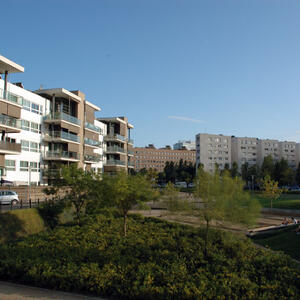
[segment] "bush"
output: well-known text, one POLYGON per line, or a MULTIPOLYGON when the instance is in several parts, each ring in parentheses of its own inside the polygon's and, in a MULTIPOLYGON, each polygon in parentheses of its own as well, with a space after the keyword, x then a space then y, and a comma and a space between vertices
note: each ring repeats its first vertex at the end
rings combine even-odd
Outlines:
POLYGON ((64 201, 60 200, 49 200, 45 202, 41 203, 37 209, 40 215, 43 219, 45 223, 48 228, 53 229, 59 224, 59 216, 63 211, 65 207, 66 206, 64 201))
POLYGON ((241 240, 232 234, 212 229, 210 247, 208 256, 204 256, 203 230, 151 218, 145 218, 134 215, 127 218, 130 229, 125 239, 119 229, 123 226, 122 218, 99 216, 87 216, 81 226, 58 227, 54 230, 30 236, 22 240, 0 246, 0 279, 13 280, 45 287, 70 291, 79 291, 108 297, 112 296, 124 299, 287 299, 299 299, 300 273, 289 257, 281 253, 275 253, 256 248, 250 240, 241 240))

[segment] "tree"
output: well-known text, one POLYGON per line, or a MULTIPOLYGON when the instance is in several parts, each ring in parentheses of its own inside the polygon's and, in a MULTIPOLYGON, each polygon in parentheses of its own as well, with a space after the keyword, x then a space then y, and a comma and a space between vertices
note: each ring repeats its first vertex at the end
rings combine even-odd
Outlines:
POLYGON ((267 175, 272 179, 273 179, 274 173, 274 163, 272 155, 265 156, 261 167, 261 172, 260 176, 263 180, 267 175))
POLYGON ((205 247, 204 252, 207 256, 207 248, 209 236, 209 228, 212 220, 219 221, 227 221, 244 224, 250 224, 254 222, 259 213, 260 209, 259 203, 255 199, 251 199, 249 194, 243 190, 243 181, 238 177, 232 178, 230 172, 224 172, 222 177, 218 171, 217 171, 212 174, 204 171, 203 168, 199 168, 195 184, 194 196, 201 200, 202 207, 197 210, 200 217, 204 219, 205 223, 205 247))
POLYGON ((190 207, 187 201, 180 199, 178 189, 175 188, 173 184, 169 182, 166 186, 166 187, 164 191, 164 195, 165 201, 167 205, 168 210, 172 212, 182 212, 189 209, 190 207))
POLYGON ((106 179, 105 185, 106 195, 112 201, 119 211, 123 218, 123 227, 124 235, 126 238, 127 230, 127 218, 129 210, 136 204, 143 202, 152 200, 154 196, 155 192, 151 186, 151 182, 144 176, 140 174, 133 176, 124 172, 119 172, 114 176, 106 179))
POLYGON ((63 191, 65 192, 63 199, 71 204, 75 209, 75 218, 78 224, 80 225, 81 216, 85 213, 85 208, 88 202, 93 200, 97 195, 99 184, 100 178, 97 174, 90 172, 85 171, 81 168, 77 168, 76 163, 71 165, 62 167, 60 174, 57 174, 57 176, 53 182, 53 186, 47 189, 45 189, 48 194, 57 195, 63 191))
POLYGON ((239 176, 238 168, 238 164, 235 162, 234 161, 230 170, 231 177, 235 177, 239 176))
POLYGON ((294 179, 294 172, 290 167, 288 163, 288 161, 283 158, 281 160, 275 163, 274 168, 274 180, 277 181, 278 181, 279 186, 289 185, 293 183, 294 179))
POLYGON ((282 192, 282 190, 278 188, 278 182, 271 179, 269 175, 268 175, 264 178, 263 183, 263 196, 269 199, 270 199, 271 209, 272 211, 273 201, 278 199, 280 196, 282 192))
POLYGON ((298 185, 300 185, 300 161, 296 170, 295 179, 295 180, 298 185))

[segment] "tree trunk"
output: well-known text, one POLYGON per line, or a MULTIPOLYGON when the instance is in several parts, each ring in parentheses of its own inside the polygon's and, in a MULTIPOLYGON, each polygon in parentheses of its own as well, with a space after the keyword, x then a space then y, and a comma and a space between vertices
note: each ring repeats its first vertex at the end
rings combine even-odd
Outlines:
POLYGON ((210 221, 206 220, 206 226, 205 239, 205 243, 204 254, 206 258, 207 256, 207 246, 208 242, 209 226, 209 222, 210 221))
POLYGON ((124 235, 126 238, 127 230, 127 213, 125 213, 124 216, 124 235))

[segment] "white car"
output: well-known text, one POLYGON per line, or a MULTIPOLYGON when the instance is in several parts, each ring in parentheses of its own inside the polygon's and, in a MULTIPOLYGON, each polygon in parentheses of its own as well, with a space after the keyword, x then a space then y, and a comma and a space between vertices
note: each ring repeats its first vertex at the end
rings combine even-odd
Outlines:
POLYGON ((19 203, 19 201, 18 194, 16 192, 8 190, 4 190, 0 191, 0 204, 10 204, 14 205, 19 203))

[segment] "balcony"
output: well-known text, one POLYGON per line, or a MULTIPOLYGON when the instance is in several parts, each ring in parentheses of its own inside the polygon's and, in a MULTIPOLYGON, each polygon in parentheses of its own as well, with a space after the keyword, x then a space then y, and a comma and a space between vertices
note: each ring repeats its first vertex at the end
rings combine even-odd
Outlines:
POLYGON ((44 117, 44 119, 46 122, 65 121, 76 125, 80 125, 80 120, 77 118, 68 114, 61 112, 55 112, 54 114, 50 114, 44 117))
POLYGON ((125 137, 118 134, 109 134, 110 135, 106 135, 104 138, 105 141, 112 141, 119 140, 123 142, 126 142, 126 138, 125 137))
POLYGON ((80 159, 80 155, 76 152, 62 151, 47 151, 43 158, 45 160, 72 160, 70 161, 78 160, 80 159))
POLYGON ((132 139, 127 139, 127 140, 129 144, 133 144, 134 142, 134 140, 132 139))
POLYGON ((12 143, 4 141, 0 141, 0 153, 9 154, 20 154, 21 152, 21 144, 19 143, 12 143))
POLYGON ((94 162, 96 163, 102 161, 102 156, 100 155, 91 155, 85 154, 84 157, 84 161, 87 162, 94 162))
POLYGON ((6 115, 0 114, 0 127, 1 131, 3 126, 3 130, 4 130, 7 132, 20 132, 21 128, 21 120, 11 117, 6 115))
POLYGON ((117 146, 107 146, 106 153, 114 153, 118 152, 121 153, 125 153, 125 149, 121 147, 117 146))
POLYGON ((51 140, 49 141, 58 140, 65 140, 74 142, 79 143, 80 141, 80 137, 74 134, 69 133, 62 131, 46 131, 43 138, 46 140, 51 140))
POLYGON ((102 142, 94 140, 88 138, 84 138, 84 143, 87 145, 99 148, 100 146, 101 148, 102 142))
POLYGON ((0 99, 1 99, 11 102, 12 104, 16 104, 22 106, 23 102, 23 98, 14 94, 13 94, 8 91, 5 92, 3 89, 0 89, 0 99))
POLYGON ((128 167, 133 168, 134 168, 134 163, 130 161, 128 161, 128 167))
POLYGON ((108 166, 125 166, 125 162, 120 160, 110 159, 107 160, 105 165, 108 166))
POLYGON ((53 178, 58 176, 59 175, 60 175, 61 170, 59 169, 46 169, 42 170, 42 176, 48 178, 53 178))
POLYGON ((132 150, 128 150, 128 155, 133 156, 134 155, 134 151, 132 150))
POLYGON ((85 123, 85 128, 89 129, 96 132, 100 134, 102 133, 102 129, 101 128, 94 125, 90 123, 86 122, 85 123))

